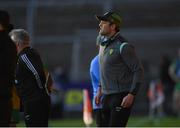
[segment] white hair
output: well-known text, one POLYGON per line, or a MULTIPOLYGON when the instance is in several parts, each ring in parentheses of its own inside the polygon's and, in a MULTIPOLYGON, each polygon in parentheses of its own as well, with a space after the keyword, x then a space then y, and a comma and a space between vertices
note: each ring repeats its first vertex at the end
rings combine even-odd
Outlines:
POLYGON ((15 43, 28 44, 29 44, 30 40, 30 38, 28 32, 23 29, 13 29, 9 34, 11 38, 15 43))

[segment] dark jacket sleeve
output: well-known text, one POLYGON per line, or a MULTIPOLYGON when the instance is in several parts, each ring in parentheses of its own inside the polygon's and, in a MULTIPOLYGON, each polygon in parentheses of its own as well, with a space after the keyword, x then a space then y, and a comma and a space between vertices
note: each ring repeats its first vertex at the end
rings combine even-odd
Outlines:
POLYGON ((128 44, 129 45, 125 45, 125 47, 123 49, 121 54, 124 61, 133 74, 133 79, 131 88, 129 92, 133 94, 134 95, 136 95, 139 89, 141 84, 142 84, 144 76, 144 72, 143 67, 141 63, 136 54, 135 49, 132 45, 128 44))
POLYGON ((43 88, 45 81, 45 75, 42 62, 38 54, 30 53, 25 54, 21 55, 21 59, 26 67, 29 69, 27 70, 30 70, 34 76, 35 80, 36 78, 37 86, 38 84, 39 88, 43 88))

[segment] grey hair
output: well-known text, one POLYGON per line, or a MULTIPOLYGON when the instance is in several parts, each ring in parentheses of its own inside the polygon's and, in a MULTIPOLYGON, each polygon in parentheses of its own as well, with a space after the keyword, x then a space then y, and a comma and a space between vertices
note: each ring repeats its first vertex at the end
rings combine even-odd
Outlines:
POLYGON ((13 29, 9 34, 11 38, 15 43, 28 44, 29 44, 30 40, 30 38, 28 32, 23 29, 13 29))

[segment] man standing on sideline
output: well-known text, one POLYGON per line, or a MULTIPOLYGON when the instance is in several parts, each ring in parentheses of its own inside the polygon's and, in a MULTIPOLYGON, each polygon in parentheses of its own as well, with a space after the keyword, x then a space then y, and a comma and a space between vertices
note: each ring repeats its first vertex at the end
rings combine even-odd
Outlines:
POLYGON ((12 88, 14 84, 14 74, 16 65, 17 53, 15 44, 13 43, 8 34, 10 27, 11 27, 10 22, 10 18, 9 13, 3 10, 0 10, 0 41, 1 45, 0 50, 0 59, 1 57, 0 66, 0 127, 9 127, 10 123, 12 108, 12 103, 11 99, 12 95, 12 88))
POLYGON ((48 90, 47 81, 48 81, 46 77, 45 72, 42 61, 38 52, 32 48, 30 46, 30 38, 28 33, 23 29, 15 29, 10 32, 10 36, 13 41, 15 42, 17 48, 18 56, 18 60, 16 70, 16 87, 19 95, 22 101, 24 107, 24 111, 25 123, 27 127, 34 127, 32 126, 41 127, 48 127, 48 123, 50 108, 50 98, 48 90))
POLYGON ((125 127, 129 118, 130 114, 134 101, 136 95, 143 80, 143 68, 136 54, 134 46, 129 43, 120 35, 121 17, 117 13, 113 12, 108 12, 101 16, 95 16, 100 22, 99 24, 100 30, 99 34, 106 37, 107 41, 102 42, 101 45, 104 46, 103 51, 100 52, 100 74, 102 94, 103 94, 102 109, 103 114, 106 123, 105 126, 118 126, 125 127))

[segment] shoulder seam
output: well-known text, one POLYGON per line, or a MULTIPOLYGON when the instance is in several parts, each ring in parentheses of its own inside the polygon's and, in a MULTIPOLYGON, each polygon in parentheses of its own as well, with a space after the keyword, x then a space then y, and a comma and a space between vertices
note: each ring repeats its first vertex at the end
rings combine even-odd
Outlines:
POLYGON ((123 42, 120 46, 120 55, 122 52, 122 50, 125 45, 129 43, 125 42, 123 42))
POLYGON ((33 74, 34 75, 36 80, 39 87, 39 88, 43 88, 42 85, 39 74, 38 73, 31 62, 26 55, 27 54, 23 54, 22 56, 21 54, 21 58, 24 63, 25 63, 28 68, 33 74))

